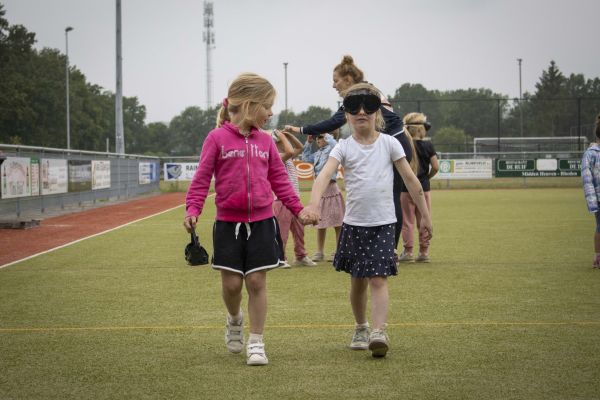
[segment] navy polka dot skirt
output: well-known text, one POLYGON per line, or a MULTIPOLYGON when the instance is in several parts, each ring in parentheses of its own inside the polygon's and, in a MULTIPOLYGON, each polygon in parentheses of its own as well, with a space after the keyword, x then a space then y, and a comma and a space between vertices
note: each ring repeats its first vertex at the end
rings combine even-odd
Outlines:
POLYGON ((395 224, 369 227, 354 226, 343 223, 337 252, 334 258, 333 264, 337 271, 343 271, 349 273, 352 277, 359 278, 365 278, 379 276, 386 276, 397 275, 397 268, 394 255, 395 238, 395 224))

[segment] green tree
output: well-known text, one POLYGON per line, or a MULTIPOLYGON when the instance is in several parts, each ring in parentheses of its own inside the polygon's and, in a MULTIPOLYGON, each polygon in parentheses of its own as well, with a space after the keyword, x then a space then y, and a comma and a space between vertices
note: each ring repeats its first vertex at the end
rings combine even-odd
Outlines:
POLYGON ((504 115, 508 108, 508 104, 506 100, 498 100, 505 97, 488 89, 481 88, 477 89, 472 88, 468 89, 462 89, 444 92, 440 94, 440 103, 439 108, 442 118, 439 122, 440 126, 451 126, 460 127, 469 137, 490 137, 497 136, 498 119, 504 115))
POLYGON ((439 129, 432 141, 434 143, 435 147, 438 152, 462 152, 467 151, 470 149, 472 142, 472 137, 466 134, 464 130, 453 126, 446 126, 439 129))
POLYGON ((413 112, 423 112, 428 116, 428 120, 432 122, 434 126, 438 125, 441 117, 439 107, 440 93, 437 91, 430 91, 420 84, 415 84, 405 83, 396 90, 390 101, 393 106, 396 113, 402 118, 407 114, 413 112))
POLYGON ((206 110, 203 110, 195 106, 186 108, 180 115, 173 118, 169 125, 169 134, 173 140, 172 155, 190 156, 199 154, 205 139, 208 134, 215 126, 216 117, 220 106, 206 110))
POLYGON ((141 152, 142 154, 158 156, 166 156, 170 155, 174 144, 169 133, 169 126, 161 122, 147 124, 147 130, 146 134, 142 139, 141 145, 142 149, 141 152))
POLYGON ((547 70, 543 71, 533 94, 525 93, 523 102, 517 103, 508 113, 505 124, 513 135, 517 135, 520 129, 520 113, 523 112, 523 134, 530 137, 559 136, 573 136, 578 134, 577 129, 581 119, 581 124, 587 127, 588 138, 592 140, 591 126, 600 106, 600 78, 587 79, 581 74, 571 74, 568 78, 564 76, 554 61, 551 61, 547 70))

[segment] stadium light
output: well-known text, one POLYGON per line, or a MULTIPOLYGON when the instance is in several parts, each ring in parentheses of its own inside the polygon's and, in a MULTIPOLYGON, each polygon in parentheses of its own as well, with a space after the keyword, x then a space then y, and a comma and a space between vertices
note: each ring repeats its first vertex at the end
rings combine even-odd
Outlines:
POLYGON ((522 58, 517 58, 519 70, 519 100, 520 120, 520 136, 523 137, 523 120, 522 99, 522 79, 521 70, 522 58))
POLYGON ((288 62, 284 62, 283 65, 284 65, 284 69, 285 89, 285 109, 287 113, 288 107, 288 96, 287 77, 287 70, 288 62))
POLYGON ((67 137, 67 149, 70 149, 70 109, 69 88, 69 64, 68 41, 68 33, 74 29, 73 27, 69 26, 65 28, 66 59, 66 115, 67 137))

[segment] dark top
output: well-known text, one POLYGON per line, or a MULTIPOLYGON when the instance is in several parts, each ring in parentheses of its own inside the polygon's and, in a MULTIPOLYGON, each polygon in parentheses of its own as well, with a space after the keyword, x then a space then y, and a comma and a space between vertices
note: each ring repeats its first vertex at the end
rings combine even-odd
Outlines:
MULTIPOLYGON (((395 136, 397 140, 399 140, 404 150, 408 162, 412 161, 412 149, 408 139, 403 131, 403 124, 401 118, 395 113, 382 105, 380 109, 382 113, 385 124, 383 132, 387 134, 395 136)), ((325 133, 329 133, 341 127, 346 123, 345 112, 341 106, 335 114, 329 119, 313 124, 302 127, 302 133, 308 135, 317 135, 325 133)), ((394 167, 395 176, 398 175, 396 178, 400 178, 394 167)))
MULTIPOLYGON (((417 155, 418 168, 417 173, 417 177, 421 184, 424 192, 430 191, 430 180, 428 177, 429 172, 431 163, 431 157, 437 154, 434 148, 433 143, 429 141, 419 140, 415 140, 414 142, 417 155)), ((403 184, 402 192, 408 192, 407 188, 403 184)))

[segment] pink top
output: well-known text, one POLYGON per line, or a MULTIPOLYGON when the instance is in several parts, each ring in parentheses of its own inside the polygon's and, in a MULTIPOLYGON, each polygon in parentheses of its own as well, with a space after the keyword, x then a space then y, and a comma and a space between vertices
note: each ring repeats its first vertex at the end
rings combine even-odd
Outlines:
POLYGON ((211 131, 204 142, 199 164, 186 196, 186 216, 197 216, 201 214, 208 192, 212 176, 215 175, 215 185, 217 214, 216 219, 220 221, 235 222, 251 222, 263 220, 273 216, 272 204, 273 200, 273 192, 294 215, 299 214, 303 207, 289 180, 286 170, 271 136, 253 128, 247 137, 241 134, 236 126, 226 121, 222 126, 211 131))

